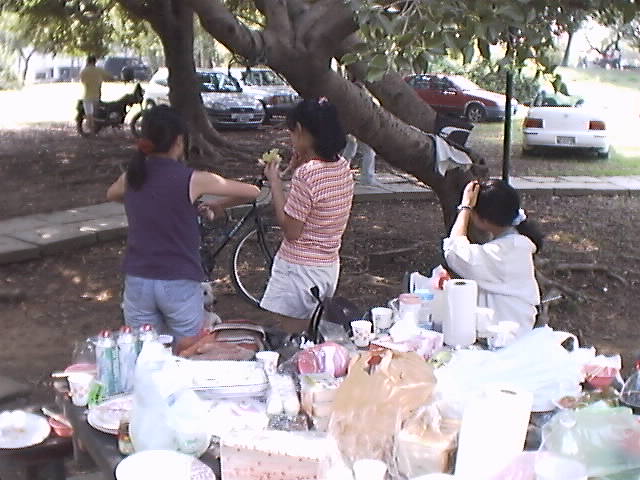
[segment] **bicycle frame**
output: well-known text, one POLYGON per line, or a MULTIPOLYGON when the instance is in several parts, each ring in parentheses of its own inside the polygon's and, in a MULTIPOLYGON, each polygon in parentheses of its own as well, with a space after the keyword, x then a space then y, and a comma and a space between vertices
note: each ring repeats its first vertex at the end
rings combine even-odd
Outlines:
MULTIPOLYGON (((217 247, 208 257, 208 259, 215 260, 221 252, 231 241, 244 226, 253 217, 258 234, 259 245, 265 256, 269 261, 270 267, 273 265, 274 255, 269 250, 264 237, 264 229, 262 217, 259 211, 260 206, 258 205, 257 201, 253 201, 250 208, 235 224, 231 230, 226 233, 222 242, 217 247)), ((259 180, 256 185, 262 188, 263 180, 259 180)), ((208 277, 210 276, 211 272, 203 265, 208 277)))

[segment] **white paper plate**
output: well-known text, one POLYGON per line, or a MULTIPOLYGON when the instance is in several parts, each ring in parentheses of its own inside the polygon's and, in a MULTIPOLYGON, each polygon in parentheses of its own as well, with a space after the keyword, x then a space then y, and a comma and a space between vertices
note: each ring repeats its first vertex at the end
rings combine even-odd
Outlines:
POLYGON ((7 426, 0 431, 0 449, 13 449, 29 447, 41 443, 49 436, 51 428, 47 420, 43 417, 32 413, 20 412, 20 414, 24 414, 24 421, 20 428, 14 428, 7 426))
POLYGON ((94 428, 105 433, 117 435, 122 416, 130 412, 133 407, 133 395, 125 395, 112 398, 95 407, 90 409, 87 418, 88 423, 94 428))
POLYGON ((173 451, 161 450, 148 450, 131 455, 120 462, 116 469, 115 474, 117 480, 139 480, 143 479, 162 480, 216 480, 216 476, 210 468, 194 457, 173 451))

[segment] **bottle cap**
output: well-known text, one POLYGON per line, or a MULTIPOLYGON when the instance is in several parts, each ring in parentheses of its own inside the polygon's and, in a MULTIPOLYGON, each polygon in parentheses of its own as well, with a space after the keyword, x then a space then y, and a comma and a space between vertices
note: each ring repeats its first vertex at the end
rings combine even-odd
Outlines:
POLYGON ((105 329, 106 330, 102 330, 99 335, 102 338, 107 338, 111 337, 111 333, 109 330, 105 329))

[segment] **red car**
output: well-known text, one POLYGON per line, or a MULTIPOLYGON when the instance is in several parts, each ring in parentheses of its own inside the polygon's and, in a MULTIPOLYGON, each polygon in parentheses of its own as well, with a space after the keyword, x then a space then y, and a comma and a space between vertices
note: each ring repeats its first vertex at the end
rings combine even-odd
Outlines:
MULTIPOLYGON (((405 81, 414 88, 420 97, 438 112, 456 116, 463 116, 474 123, 485 120, 503 120, 505 115, 505 95, 498 93, 484 90, 476 84, 462 76, 454 75, 419 74, 405 77, 405 81)), ((516 113, 518 104, 517 100, 512 99, 512 113, 516 113)))

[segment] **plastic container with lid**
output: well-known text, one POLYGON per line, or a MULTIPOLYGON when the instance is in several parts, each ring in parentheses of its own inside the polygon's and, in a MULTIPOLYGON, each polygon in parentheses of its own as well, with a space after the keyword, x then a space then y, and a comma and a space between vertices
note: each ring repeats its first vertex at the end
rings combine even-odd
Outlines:
POLYGON ((426 289, 418 289, 414 291, 414 294, 420 298, 421 302, 421 307, 418 313, 418 319, 417 326, 422 329, 429 330, 433 329, 432 313, 433 303, 435 296, 430 290, 426 289))

